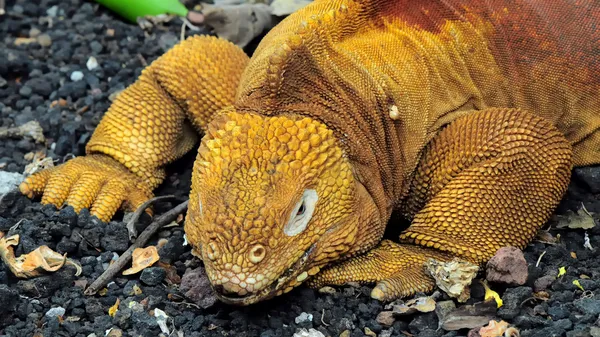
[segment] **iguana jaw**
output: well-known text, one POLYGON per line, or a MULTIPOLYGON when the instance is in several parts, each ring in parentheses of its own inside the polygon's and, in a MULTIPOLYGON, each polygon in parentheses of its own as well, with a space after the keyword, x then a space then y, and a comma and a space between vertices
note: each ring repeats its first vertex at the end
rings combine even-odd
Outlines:
MULTIPOLYGON (((215 292, 220 301, 232 305, 244 306, 249 305, 275 297, 290 291, 304 280, 298 281, 298 277, 302 274, 306 272, 306 268, 313 260, 316 244, 315 242, 306 250, 302 256, 279 277, 275 282, 256 293, 249 294, 244 296, 238 296, 234 297, 225 295, 216 290, 215 292)), ((318 272, 319 268, 310 268, 313 273, 318 272)))

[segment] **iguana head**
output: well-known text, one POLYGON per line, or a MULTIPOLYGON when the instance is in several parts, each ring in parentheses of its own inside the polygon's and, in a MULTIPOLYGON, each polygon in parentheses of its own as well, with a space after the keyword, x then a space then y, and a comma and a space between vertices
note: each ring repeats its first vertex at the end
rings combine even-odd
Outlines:
POLYGON ((325 125, 306 117, 291 115, 267 117, 254 114, 230 111, 215 118, 209 125, 200 146, 193 173, 188 213, 185 225, 186 237, 193 247, 194 254, 202 259, 212 285, 223 302, 246 305, 287 292, 318 271, 321 266, 347 253, 356 240, 358 221, 354 216, 356 185, 350 165, 333 134, 325 125))

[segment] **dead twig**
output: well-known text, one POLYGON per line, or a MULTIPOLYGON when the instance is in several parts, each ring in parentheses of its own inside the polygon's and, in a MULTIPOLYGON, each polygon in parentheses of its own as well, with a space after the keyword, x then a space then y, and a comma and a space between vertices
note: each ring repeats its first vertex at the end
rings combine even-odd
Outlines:
POLYGON ((325 309, 322 309, 321 322, 324 325, 328 327, 329 326, 331 325, 324 322, 324 317, 325 309))
POLYGON ((582 209, 586 214, 587 215, 591 218, 592 218, 592 220, 595 224, 595 222, 592 215, 590 213, 585 206, 583 202, 581 204, 582 209))
POLYGON ((585 290, 581 295, 580 299, 581 298, 593 298, 595 293, 590 290, 585 290))
POLYGON ((127 222, 126 227, 128 231, 129 235, 130 242, 133 242, 137 236, 137 230, 135 227, 135 225, 144 211, 153 203, 159 200, 171 198, 176 197, 173 195, 167 195, 165 196, 159 196, 152 198, 148 200, 138 207, 134 213, 126 215, 125 218, 128 219, 127 222))
POLYGON ((102 251, 102 250, 94 245, 86 238, 81 234, 79 232, 75 233, 91 247, 96 250, 96 251, 101 253, 102 251))
POLYGON ((543 256, 546 254, 546 251, 543 251, 539 257, 536 264, 536 267, 539 267, 539 265, 543 256))
POLYGON ((146 67, 148 66, 148 63, 146 59, 139 53, 136 55, 137 57, 140 61, 143 66, 146 67))
MULTIPOLYGON (((185 39, 186 27, 193 31, 199 31, 200 29, 192 24, 188 18, 182 17, 182 22, 183 20, 182 26, 180 32, 180 41, 186 40, 185 39)), ((192 17, 197 18, 203 18, 202 14, 197 13, 199 14, 193 14, 192 17)))
POLYGON ((136 248, 140 248, 145 245, 150 238, 158 231, 158 229, 176 219, 179 214, 187 210, 188 199, 168 212, 162 215, 152 222, 141 234, 132 245, 93 282, 84 292, 85 295, 93 295, 101 288, 114 278, 117 273, 131 260, 133 252, 136 248))
POLYGON ((171 304, 178 305, 184 305, 189 307, 193 307, 197 309, 202 309, 199 305, 186 301, 186 297, 178 295, 174 293, 170 293, 168 296, 168 300, 169 299, 171 304), (177 302, 180 300, 182 302, 177 302))
POLYGON ((21 219, 14 225, 9 228, 9 232, 14 231, 16 231, 20 225, 25 219, 23 219, 25 218, 21 219))

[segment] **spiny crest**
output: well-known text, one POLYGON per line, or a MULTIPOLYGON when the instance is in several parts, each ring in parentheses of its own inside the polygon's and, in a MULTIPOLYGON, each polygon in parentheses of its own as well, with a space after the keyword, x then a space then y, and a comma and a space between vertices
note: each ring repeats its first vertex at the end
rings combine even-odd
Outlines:
POLYGON ((343 4, 339 7, 326 12, 311 16, 308 20, 301 23, 299 28, 284 41, 273 53, 270 57, 266 71, 269 91, 266 99, 271 100, 277 97, 283 85, 285 74, 291 63, 290 60, 305 50, 309 50, 311 54, 315 55, 322 54, 326 46, 330 46, 355 32, 359 27, 354 24, 349 24, 352 17, 363 7, 357 2, 351 2, 347 5, 343 4))
POLYGON ((335 138, 331 130, 321 123, 309 118, 295 118, 287 116, 265 117, 250 113, 240 113, 232 111, 215 118, 209 125, 206 135, 203 139, 199 149, 199 170, 207 174, 214 173, 218 176, 225 176, 233 170, 241 166, 250 172, 254 171, 286 173, 291 176, 302 174, 317 174, 328 167, 342 157, 342 152, 335 144, 335 138))

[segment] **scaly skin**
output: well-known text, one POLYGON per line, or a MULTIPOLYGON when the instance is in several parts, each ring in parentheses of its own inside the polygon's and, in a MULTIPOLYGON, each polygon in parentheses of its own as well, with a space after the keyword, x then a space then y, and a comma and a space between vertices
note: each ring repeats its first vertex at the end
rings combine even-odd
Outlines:
POLYGON ((134 210, 152 196, 152 191, 164 180, 164 166, 190 151, 199 138, 187 122, 191 122, 198 131, 202 130, 211 116, 224 107, 232 103, 241 74, 249 59, 239 48, 228 42, 212 37, 193 37, 176 46, 145 69, 137 81, 121 93, 110 107, 96 129, 86 147, 87 156, 77 159, 77 164, 69 162, 57 168, 28 177, 20 186, 20 190, 30 197, 42 195, 42 204, 53 204, 60 207, 65 203, 74 207, 76 211, 91 206, 91 213, 103 221, 109 221, 118 209, 134 210), (78 190, 87 191, 86 198, 80 198, 78 190), (78 181, 84 173, 90 175, 89 179, 78 181), (136 197, 141 192, 145 193, 145 198, 136 197))
POLYGON ((42 202, 61 206, 65 201, 79 209, 89 206, 103 221, 111 218, 118 207, 138 205, 164 177, 163 167, 191 149, 197 139, 186 125, 188 120, 203 134, 194 168, 185 230, 195 255, 203 260, 211 282, 222 300, 234 304, 250 304, 287 292, 307 280, 312 287, 350 282, 376 283, 371 296, 385 301, 432 289, 434 284, 424 271, 422 262, 431 257, 444 261, 457 257, 479 264, 487 261, 501 247, 510 245, 524 248, 552 213, 567 188, 571 167, 600 163, 600 67, 598 63, 600 6, 594 1, 498 1, 318 0, 286 18, 263 39, 250 60, 230 42, 199 36, 182 42, 147 68, 137 82, 127 89, 110 108, 87 147, 88 155, 29 177, 20 187, 27 196, 42 195, 42 202), (401 208, 413 224, 401 234, 399 243, 381 239, 392 210, 401 208), (115 195, 102 193, 108 181, 119 186, 115 195))

